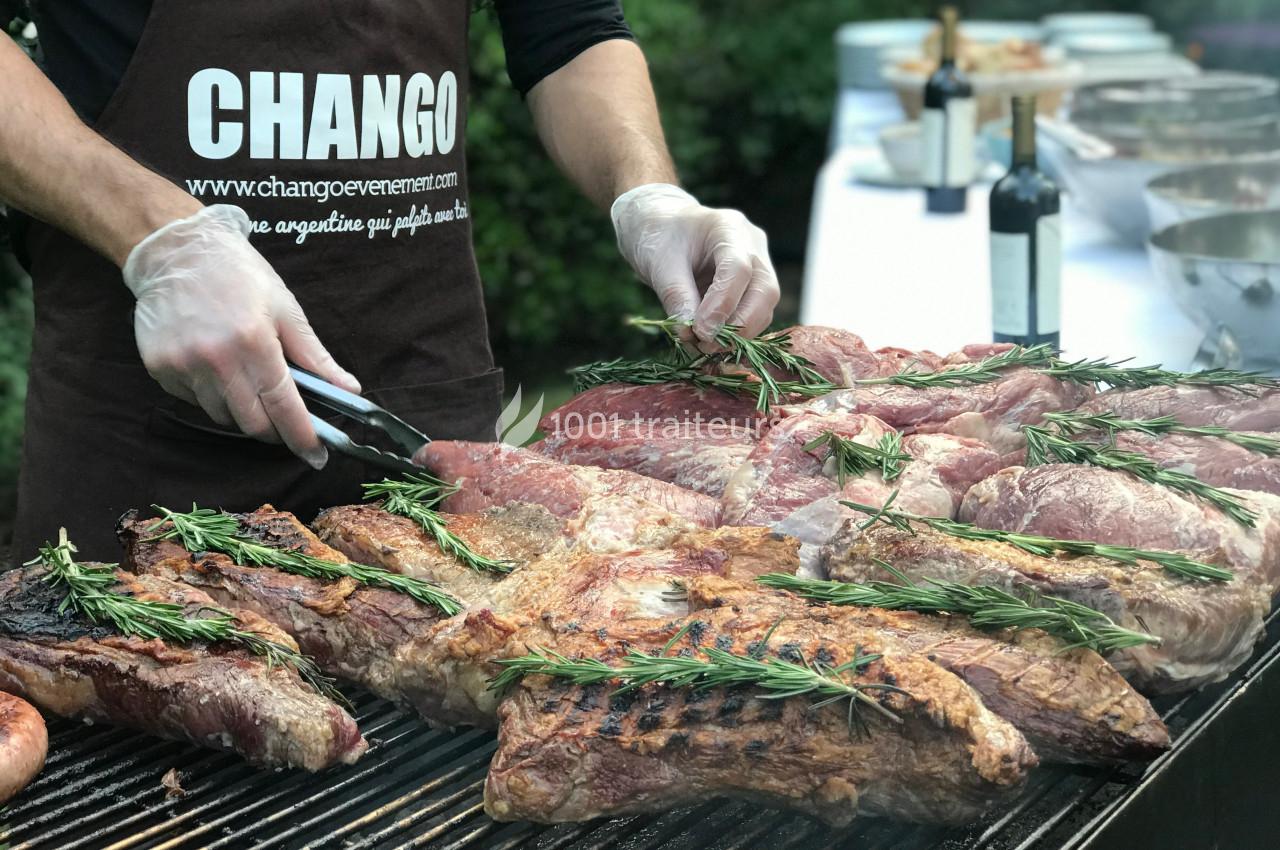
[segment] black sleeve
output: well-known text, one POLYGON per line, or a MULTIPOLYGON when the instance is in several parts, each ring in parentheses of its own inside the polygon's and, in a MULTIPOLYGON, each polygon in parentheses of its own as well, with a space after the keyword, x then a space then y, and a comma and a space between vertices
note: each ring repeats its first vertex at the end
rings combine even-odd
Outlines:
POLYGON ((624 18, 620 0, 495 0, 505 48, 508 74, 514 86, 523 95, 546 76, 563 66, 589 47, 606 40, 634 38, 624 18))
POLYGON ((91 0, 71 0, 60 2, 37 0, 32 6, 43 50, 45 73, 84 120, 91 125, 95 123, 119 84, 139 42, 151 10, 152 0, 120 0, 107 4, 91 0))

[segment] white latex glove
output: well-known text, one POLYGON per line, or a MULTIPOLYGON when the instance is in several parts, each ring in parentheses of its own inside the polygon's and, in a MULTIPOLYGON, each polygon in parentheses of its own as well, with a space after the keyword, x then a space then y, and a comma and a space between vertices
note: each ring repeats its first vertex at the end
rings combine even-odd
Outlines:
POLYGON ((705 351, 717 350, 713 335, 725 324, 741 327, 746 336, 756 336, 769 325, 780 294, 776 275, 769 257, 766 234, 736 210, 705 208, 684 190, 669 184, 645 184, 620 195, 610 208, 620 251, 642 280, 654 289, 668 315, 693 321, 692 333, 684 333, 685 341, 695 341, 705 351))
POLYGON ((162 227, 133 248, 123 268, 124 281, 137 299, 134 318, 136 340, 145 367, 167 392, 200 407, 216 422, 268 442, 281 442, 317 469, 325 464, 328 454, 313 432, 308 412, 287 370, 287 359, 339 386, 358 394, 360 383, 338 365, 317 338, 298 303, 272 268, 247 240, 251 222, 243 210, 233 205, 214 205, 162 227))

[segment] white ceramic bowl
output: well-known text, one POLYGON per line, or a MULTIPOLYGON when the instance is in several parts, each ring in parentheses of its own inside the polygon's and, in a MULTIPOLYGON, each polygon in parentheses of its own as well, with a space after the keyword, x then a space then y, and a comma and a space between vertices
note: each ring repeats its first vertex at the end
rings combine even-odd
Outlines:
POLYGON ((1058 38, 1069 33, 1090 32, 1124 32, 1153 30, 1153 21, 1149 16, 1138 14, 1106 12, 1070 12, 1050 14, 1041 19, 1041 24, 1044 28, 1050 41, 1054 41, 1058 38))

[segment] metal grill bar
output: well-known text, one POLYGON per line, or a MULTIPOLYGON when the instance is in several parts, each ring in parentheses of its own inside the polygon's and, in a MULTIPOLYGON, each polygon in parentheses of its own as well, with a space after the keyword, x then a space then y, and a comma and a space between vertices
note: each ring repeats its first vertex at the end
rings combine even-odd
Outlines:
MULTIPOLYGON (((765 846, 782 850, 883 850, 927 847, 942 850, 1041 850, 1085 847, 1154 772, 1178 755, 1177 749, 1145 770, 1041 769, 1016 803, 965 830, 945 830, 867 818, 847 830, 831 830, 811 820, 742 803, 713 802, 660 815, 561 825, 497 824, 482 814, 483 778, 496 743, 489 733, 432 731, 408 714, 365 693, 352 692, 353 711, 372 746, 359 764, 318 775, 257 771, 231 754, 205 751, 108 727, 94 728, 59 720, 51 721, 51 753, 45 773, 8 808, 11 850, 149 850, 199 847, 292 850, 299 848, 411 848, 493 850, 652 850, 749 850, 765 846), (171 798, 159 781, 169 768, 179 769, 186 795, 171 798)), ((1280 613, 1268 617, 1268 637, 1254 659, 1227 682, 1157 704, 1179 743, 1207 728, 1255 676, 1280 676, 1280 613)))

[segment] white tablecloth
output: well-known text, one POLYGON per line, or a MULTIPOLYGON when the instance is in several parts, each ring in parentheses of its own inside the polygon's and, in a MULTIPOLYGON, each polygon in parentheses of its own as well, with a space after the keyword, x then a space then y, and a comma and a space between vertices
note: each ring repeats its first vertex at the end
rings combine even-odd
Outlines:
MULTIPOLYGON (((944 352, 991 338, 987 214, 988 185, 975 185, 970 191, 967 213, 956 215, 925 215, 923 190, 882 188, 856 183, 853 169, 880 156, 867 126, 858 127, 844 108, 832 138, 838 146, 819 174, 813 205, 800 321, 840 327, 860 334, 872 347, 891 345, 944 352)), ((1062 282, 1062 345, 1067 357, 1134 358, 1137 366, 1160 362, 1171 368, 1188 369, 1203 335, 1183 316, 1155 279, 1144 251, 1116 242, 1102 226, 1072 210, 1069 198, 1063 197, 1064 263, 1062 282)), ((884 121, 885 105, 867 102, 878 109, 875 120, 884 121)))

